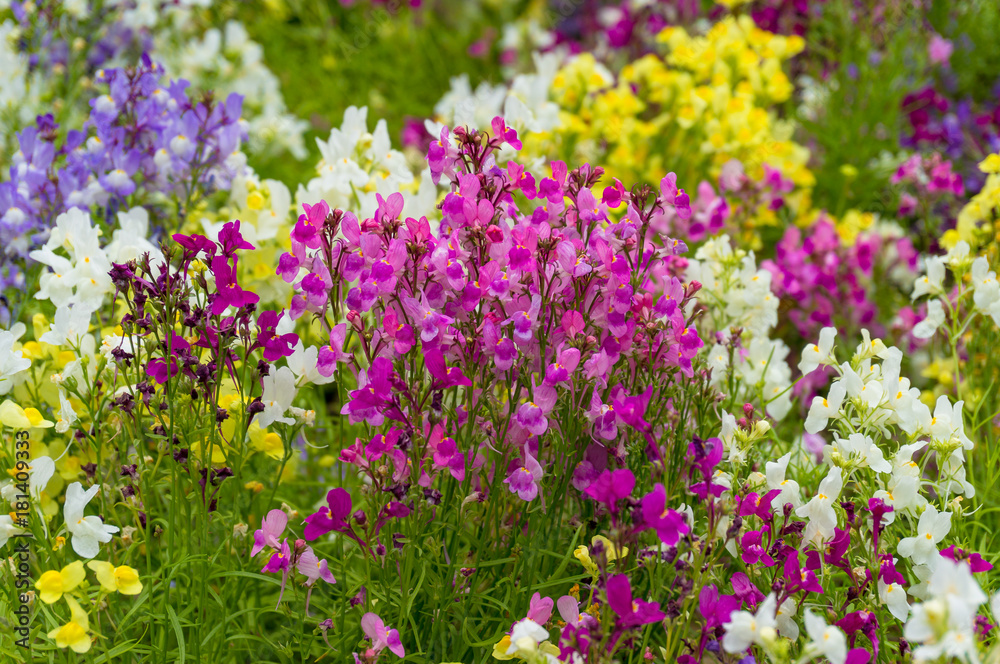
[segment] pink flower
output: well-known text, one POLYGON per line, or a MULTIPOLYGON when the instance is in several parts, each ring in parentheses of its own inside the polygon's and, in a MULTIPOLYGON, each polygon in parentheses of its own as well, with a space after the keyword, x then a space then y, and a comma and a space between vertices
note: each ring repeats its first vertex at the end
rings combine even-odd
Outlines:
POLYGON ((543 473, 541 466, 525 446, 523 464, 513 469, 504 481, 508 486, 511 493, 516 493, 523 501, 530 502, 538 495, 539 486, 543 473))
POLYGON ((936 33, 931 39, 928 48, 928 54, 932 64, 941 65, 947 65, 953 52, 953 45, 951 41, 945 39, 936 33))
POLYGON ((274 509, 269 512, 262 521, 261 528, 254 532, 254 545, 251 551, 251 558, 259 554, 266 546, 276 550, 282 549, 278 539, 287 525, 288 518, 285 512, 279 509, 274 509))
POLYGON ((405 657, 405 651, 402 645, 398 631, 395 629, 387 629, 385 625, 379 616, 371 612, 364 614, 361 620, 361 625, 364 632, 372 642, 372 648, 376 654, 387 648, 399 657, 405 657))

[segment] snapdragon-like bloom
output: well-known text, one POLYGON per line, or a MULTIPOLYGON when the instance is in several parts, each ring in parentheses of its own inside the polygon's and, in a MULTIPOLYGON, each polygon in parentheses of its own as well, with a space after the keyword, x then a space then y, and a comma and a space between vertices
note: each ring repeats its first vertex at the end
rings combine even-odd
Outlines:
POLYGON ((659 604, 642 600, 637 598, 634 599, 630 582, 627 576, 620 574, 610 578, 607 583, 607 589, 608 604, 617 615, 621 624, 625 629, 662 621, 666 616, 660 609, 659 604))
POLYGON ((364 632, 372 642, 372 648, 376 654, 387 648, 399 657, 405 657, 405 650, 401 642, 398 630, 387 628, 382 620, 378 615, 369 612, 362 617, 361 625, 364 632))
POLYGON ((274 509, 267 514, 262 521, 261 528, 255 531, 254 536, 254 544, 251 550, 251 557, 255 557, 266 547, 273 549, 280 549, 280 544, 278 539, 284 531, 288 521, 287 513, 279 509, 274 509))
POLYGON ((64 519, 68 530, 71 535, 71 544, 75 552, 83 558, 93 558, 99 554, 100 544, 110 542, 113 534, 119 531, 119 527, 106 525, 99 516, 84 516, 84 510, 86 506, 100 491, 100 485, 95 485, 84 491, 80 482, 74 482, 67 487, 64 508, 64 519))
POLYGON ((934 505, 928 504, 921 516, 918 523, 915 535, 903 538, 898 544, 897 551, 902 557, 909 558, 916 564, 929 564, 939 557, 937 546, 950 531, 952 512, 938 512, 934 505))
POLYGON ((821 482, 817 494, 807 503, 796 510, 795 515, 809 519, 805 536, 807 540, 817 535, 822 539, 826 539, 834 535, 834 529, 837 524, 837 517, 833 506, 837 500, 843 487, 842 470, 838 467, 833 467, 821 482))
POLYGON ((348 532, 350 528, 346 520, 351 516, 352 503, 350 495, 345 489, 336 488, 330 490, 327 495, 327 507, 320 510, 306 518, 306 525, 304 531, 304 537, 308 540, 314 540, 332 531, 343 532, 348 532))
POLYGON ((541 481, 544 473, 539 463, 526 447, 524 451, 524 458, 521 464, 513 469, 504 481, 508 486, 509 490, 523 500, 529 502, 537 497, 541 481))
POLYGON ((776 597, 772 592, 760 605, 754 614, 746 611, 737 611, 731 614, 730 618, 723 626, 725 634, 722 640, 722 646, 725 651, 731 653, 737 653, 745 651, 753 644, 761 645, 776 638, 776 597))

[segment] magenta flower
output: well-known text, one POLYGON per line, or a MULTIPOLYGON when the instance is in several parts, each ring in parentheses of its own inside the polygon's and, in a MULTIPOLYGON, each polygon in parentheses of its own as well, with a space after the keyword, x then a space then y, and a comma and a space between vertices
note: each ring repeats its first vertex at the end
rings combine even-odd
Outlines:
POLYGON ((651 492, 645 495, 640 502, 640 508, 642 519, 636 531, 654 529, 662 542, 669 546, 675 545, 679 540, 681 535, 687 533, 690 529, 682 514, 666 507, 667 497, 666 489, 663 484, 658 483, 651 492))
POLYGON ((219 244, 223 255, 227 257, 231 257, 235 256, 237 250, 255 250, 254 246, 244 239, 240 231, 240 220, 226 223, 223 228, 219 233, 219 244))
POLYGON ((264 359, 270 362, 274 362, 283 357, 287 357, 293 354, 295 345, 298 341, 298 337, 295 333, 277 334, 277 327, 282 314, 269 310, 262 313, 257 320, 258 329, 257 345, 264 349, 263 355, 264 359))
POLYGON ((495 136, 510 145, 517 150, 522 150, 522 144, 518 137, 517 132, 513 129, 507 126, 503 117, 499 116, 492 119, 491 126, 495 136))
POLYGON ((660 610, 659 604, 638 599, 633 599, 632 590, 627 576, 620 574, 612 577, 608 580, 606 589, 609 606, 615 611, 622 626, 627 629, 661 621, 667 616, 660 610))
POLYGON ((527 502, 534 500, 538 493, 541 480, 543 476, 543 471, 540 465, 525 446, 523 462, 512 470, 504 481, 511 493, 517 494, 521 499, 527 502))
POLYGON ((551 386, 570 380, 580 362, 580 351, 575 348, 569 348, 567 349, 559 349, 557 361, 548 366, 543 384, 551 386))
POLYGON ((320 245, 321 239, 319 234, 330 211, 329 206, 324 200, 315 205, 303 204, 304 214, 300 215, 291 235, 292 241, 316 250, 320 245))
POLYGON ((224 256, 217 256, 212 259, 211 269, 216 281, 216 293, 212 303, 210 311, 212 315, 221 315, 230 305, 238 308, 258 302, 260 298, 257 294, 242 289, 237 282, 237 257, 232 257, 232 266, 224 256))
POLYGON ((762 496, 755 492, 750 493, 740 501, 738 514, 741 516, 748 516, 753 515, 765 521, 770 521, 773 517, 772 504, 774 499, 781 494, 781 490, 775 489, 762 496))
POLYGON ((733 575, 731 579, 731 583, 735 596, 742 602, 744 602, 754 610, 765 599, 765 595, 751 582, 746 574, 740 572, 733 575))
POLYGON ((743 534, 740 540, 740 546, 742 550, 741 557, 744 563, 749 565, 761 562, 767 567, 772 567, 775 563, 774 559, 767 553, 766 545, 762 543, 762 531, 752 530, 743 534))
POLYGON ((282 540, 280 545, 272 555, 263 569, 262 572, 272 573, 282 571, 286 571, 290 569, 292 555, 287 540, 282 540))
POLYGON ((682 189, 678 189, 676 182, 677 178, 675 173, 671 172, 666 175, 661 181, 661 200, 665 205, 673 207, 678 215, 682 220, 686 220, 690 218, 692 214, 689 197, 682 189))
POLYGON ((539 386, 535 388, 535 400, 520 405, 515 416, 515 421, 524 429, 535 435, 544 434, 548 427, 548 421, 546 416, 553 408, 557 399, 557 394, 553 388, 545 386, 539 386))
POLYGON ((334 488, 327 493, 327 507, 322 509, 306 518, 306 525, 304 531, 304 537, 308 540, 312 541, 333 531, 347 533, 351 532, 347 520, 351 515, 352 504, 350 495, 344 488, 334 488))
POLYGON ((973 573, 987 572, 993 569, 993 565, 984 559, 979 553, 975 552, 970 553, 953 545, 952 545, 940 551, 942 556, 955 562, 966 561, 973 573))
POLYGON ((364 614, 361 620, 361 625, 364 632, 372 642, 372 649, 376 655, 383 650, 387 648, 399 657, 405 657, 405 651, 402 645, 398 631, 395 629, 387 629, 380 617, 371 612, 364 614))
POLYGON ((590 484, 584 492, 590 498, 605 505, 613 514, 618 512, 618 502, 630 496, 635 484, 635 477, 630 469, 618 469, 613 471, 606 470, 601 473, 594 482, 590 484))
POLYGON ((286 513, 279 509, 274 509, 267 514, 262 521, 261 528, 255 531, 254 536, 254 545, 251 551, 251 557, 258 555, 266 546, 276 550, 282 549, 278 539, 287 525, 288 518, 286 513))
POLYGON ((357 390, 350 392, 350 400, 343 406, 341 413, 349 415, 349 421, 354 424, 364 421, 373 426, 380 426, 384 420, 384 413, 392 404, 392 379, 395 374, 391 361, 383 357, 376 357, 368 371, 362 371, 359 376, 357 390))
POLYGON ((146 373, 158 383, 162 385, 171 378, 177 375, 180 369, 177 360, 177 356, 181 353, 189 350, 190 346, 189 342, 175 332, 172 336, 172 340, 170 348, 171 354, 170 358, 155 358, 149 361, 146 366, 146 373))
POLYGON ((786 557, 783 573, 786 584, 785 592, 792 593, 802 590, 808 592, 822 593, 823 589, 818 580, 814 570, 820 568, 819 554, 807 556, 806 568, 801 567, 799 562, 798 551, 792 550, 786 557))
POLYGON ((447 367, 443 354, 439 349, 435 348, 425 352, 424 360, 426 368, 434 380, 431 389, 442 390, 456 386, 472 387, 472 381, 466 377, 458 367, 447 367))

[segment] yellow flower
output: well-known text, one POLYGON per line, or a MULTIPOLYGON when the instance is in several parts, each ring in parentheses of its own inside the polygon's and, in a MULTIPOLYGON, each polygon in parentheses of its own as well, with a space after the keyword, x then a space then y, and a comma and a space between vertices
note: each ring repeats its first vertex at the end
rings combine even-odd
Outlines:
POLYGON ((58 647, 63 648, 69 647, 75 652, 83 654, 90 650, 92 643, 92 639, 87 633, 89 629, 89 621, 87 615, 72 597, 67 596, 66 600, 70 607, 71 613, 71 620, 64 625, 48 633, 49 638, 55 639, 58 647))
POLYGON ((35 584, 35 589, 39 591, 39 599, 48 604, 52 604, 59 600, 64 593, 72 592, 86 577, 82 561, 76 561, 57 571, 52 570, 44 572, 35 584))
POLYGON ((143 587, 141 583, 136 569, 124 565, 116 567, 110 563, 101 561, 91 561, 86 565, 94 571, 102 588, 106 592, 113 592, 117 591, 125 595, 136 595, 140 593, 143 587))
POLYGON ((24 409, 9 399, 0 403, 0 424, 15 429, 26 429, 31 428, 32 424, 30 419, 24 409))
POLYGON ((493 646, 493 657, 500 660, 511 660, 515 656, 507 654, 507 650, 511 647, 511 642, 510 635, 505 635, 493 646))
POLYGON ((604 550, 604 555, 609 562, 611 562, 628 555, 629 551, 628 547, 623 547, 620 552, 613 543, 608 538, 598 535, 592 538, 592 545, 595 545, 599 541, 603 544, 604 550))
POLYGON ((597 577, 599 573, 598 569, 592 558, 590 557, 588 547, 580 545, 574 550, 574 556, 591 576, 597 577))
POLYGON ((46 420, 36 408, 30 407, 23 410, 30 422, 32 427, 37 428, 49 428, 54 426, 53 422, 46 420))
POLYGON ((991 174, 1000 173, 1000 154, 991 154, 978 164, 980 171, 991 174))

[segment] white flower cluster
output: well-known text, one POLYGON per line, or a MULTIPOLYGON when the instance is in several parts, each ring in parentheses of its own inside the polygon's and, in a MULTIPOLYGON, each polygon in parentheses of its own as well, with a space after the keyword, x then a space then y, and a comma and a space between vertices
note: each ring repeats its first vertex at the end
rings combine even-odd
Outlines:
POLYGON ((1000 325, 1000 289, 995 272, 989 269, 988 259, 983 256, 973 259, 969 256, 970 248, 966 242, 960 241, 943 257, 928 257, 925 263, 925 274, 916 279, 911 296, 915 300, 925 295, 931 296, 927 303, 927 316, 913 328, 913 336, 924 340, 934 336, 945 323, 949 314, 959 329, 963 329, 969 320, 954 320, 960 313, 959 307, 963 296, 971 292, 973 296, 973 312, 991 317, 995 324, 1000 325), (969 272, 971 280, 971 290, 959 290, 958 302, 952 302, 945 287, 946 266, 960 285, 964 275, 969 272))
MULTIPOLYGON (((434 107, 436 123, 432 122, 427 124, 428 131, 435 140, 439 138, 442 126, 446 125, 450 127, 467 126, 482 130, 488 130, 494 117, 503 116, 508 126, 517 130, 519 134, 550 132, 560 125, 559 105, 549 99, 552 83, 564 58, 560 52, 532 53, 536 72, 515 75, 509 85, 493 85, 484 81, 473 90, 466 74, 452 78, 449 90, 434 107)), ((513 148, 505 145, 498 155, 498 161, 503 161, 514 154, 513 148)))
POLYGON ((112 262, 123 263, 149 252, 152 259, 162 261, 162 255, 158 248, 148 241, 148 214, 144 208, 139 207, 118 213, 118 229, 114 232, 111 242, 102 248, 100 241, 101 231, 94 226, 88 212, 75 207, 59 215, 45 245, 29 254, 32 259, 47 266, 50 270, 40 276, 40 286, 35 299, 50 300, 57 307, 55 332, 56 336, 43 340, 54 345, 63 344, 86 331, 91 316, 102 304, 106 296, 114 290, 109 273, 112 262))
POLYGON ((331 207, 348 209, 363 217, 373 216, 377 208, 377 194, 384 199, 393 193, 404 191, 403 217, 420 217, 432 214, 439 193, 426 168, 416 180, 404 155, 392 147, 385 120, 380 119, 372 133, 367 130, 367 108, 347 108, 341 128, 333 128, 327 141, 316 140, 322 157, 317 167, 318 175, 304 186, 300 185, 296 194, 297 204, 315 204, 325 199, 331 207))
POLYGON ((727 234, 707 241, 689 262, 686 275, 688 281, 698 281, 702 286, 698 297, 708 304, 709 316, 702 319, 701 336, 707 340, 714 332, 717 342, 709 350, 707 358, 716 384, 721 386, 730 368, 730 364, 749 401, 759 394, 766 404, 767 415, 782 420, 791 408, 791 371, 786 360, 789 350, 784 341, 769 339, 770 330, 777 324, 779 299, 772 293, 770 271, 758 269, 753 251, 734 250, 727 234), (731 356, 727 345, 731 340, 733 328, 743 329, 740 345, 731 356))

